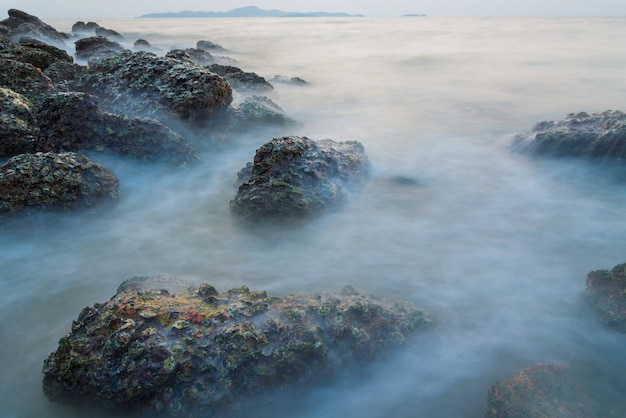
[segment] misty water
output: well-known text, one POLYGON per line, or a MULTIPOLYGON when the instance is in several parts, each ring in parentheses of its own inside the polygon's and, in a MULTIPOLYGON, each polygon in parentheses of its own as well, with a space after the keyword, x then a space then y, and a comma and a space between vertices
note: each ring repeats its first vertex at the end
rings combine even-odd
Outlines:
MULTIPOLYGON (((179 276, 193 285, 208 282, 221 291, 243 284, 275 295, 337 291, 349 284, 361 291, 411 301, 437 319, 439 327, 383 361, 292 397, 285 394, 271 412, 259 405, 255 416, 290 417, 481 417, 486 408, 487 390, 495 381, 513 376, 521 368, 542 362, 568 366, 583 376, 590 392, 612 413, 626 407, 626 337, 602 326, 581 300, 587 273, 626 261, 626 170, 617 164, 535 158, 510 151, 511 137, 539 121, 563 119, 570 112, 623 109, 626 102, 626 18, 284 18, 161 20, 96 20, 102 26, 119 31, 130 44, 142 37, 167 52, 171 47, 194 47, 201 38, 223 45, 239 67, 271 79, 275 74, 306 79, 308 86, 278 84, 268 95, 299 123, 292 127, 246 132, 221 151, 204 151, 202 165, 186 170, 167 169, 94 154, 89 156, 113 169, 120 181, 120 202, 114 207, 77 214, 52 214, 6 222, 0 233, 0 262, 3 287, 0 296, 0 417, 115 417, 121 415, 51 404, 41 391, 41 366, 83 307, 108 300, 122 281, 133 276, 168 274, 179 276), (239 225, 229 212, 237 171, 253 158, 255 150, 273 137, 294 134, 311 138, 361 141, 371 162, 371 179, 338 210, 296 225, 250 228, 239 225)), ((47 20, 60 31, 69 31, 75 20, 47 20)))

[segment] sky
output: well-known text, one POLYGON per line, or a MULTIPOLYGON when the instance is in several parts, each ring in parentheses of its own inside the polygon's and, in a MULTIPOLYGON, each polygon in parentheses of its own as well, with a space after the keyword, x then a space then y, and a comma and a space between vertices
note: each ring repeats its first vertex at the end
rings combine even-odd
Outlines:
MULTIPOLYGON (((277 9, 290 12, 325 11, 334 12, 344 12, 369 16, 397 16, 414 13, 432 16, 626 16, 626 0, 383 0, 368 1, 358 0, 213 0, 113 0, 100 1, 78 0, 0 0, 0 13, 4 13, 11 8, 16 8, 43 19, 48 18, 119 18, 134 17, 153 12, 175 12, 184 10, 199 11, 225 11, 240 7, 255 5, 264 9, 277 9)), ((0 20, 7 17, 0 14, 0 20)))

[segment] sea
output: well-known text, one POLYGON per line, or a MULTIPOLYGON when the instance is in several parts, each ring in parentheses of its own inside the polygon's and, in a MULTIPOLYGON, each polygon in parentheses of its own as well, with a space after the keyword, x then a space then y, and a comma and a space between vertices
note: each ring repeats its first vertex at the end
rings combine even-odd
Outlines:
MULTIPOLYGON (((248 130, 218 149, 206 147, 201 165, 181 170, 90 153, 90 157, 114 170, 120 181, 120 201, 115 206, 76 213, 29 216, 4 222, 0 230, 0 371, 0 416, 7 418, 121 417, 125 414, 50 403, 42 391, 42 365, 83 307, 110 299, 121 282, 133 276, 176 275, 192 285, 209 282, 220 291, 243 285, 272 294, 335 292, 350 284, 359 291, 412 302, 437 320, 437 327, 386 357, 294 396, 277 394, 275 405, 255 407, 255 417, 480 418, 487 408, 487 393, 492 384, 539 362, 560 365, 581 376, 587 391, 603 408, 600 416, 626 416, 626 336, 604 327, 582 299, 588 272, 626 262, 626 168, 620 163, 532 157, 511 150, 512 138, 540 121, 564 119, 571 112, 596 112, 626 108, 626 18, 524 18, 367 17, 339 18, 93 19, 101 26, 121 32, 128 48, 140 37, 163 51, 194 47, 200 39, 223 45, 232 64, 270 79, 277 75, 303 78, 307 85, 274 84, 275 90, 263 94, 278 104, 295 123, 288 126, 248 130), (228 207, 236 192, 236 174, 265 142, 284 135, 362 142, 371 164, 370 179, 340 208, 296 224, 245 226, 235 220, 228 207)), ((76 19, 45 20, 60 31, 69 32, 76 19)))

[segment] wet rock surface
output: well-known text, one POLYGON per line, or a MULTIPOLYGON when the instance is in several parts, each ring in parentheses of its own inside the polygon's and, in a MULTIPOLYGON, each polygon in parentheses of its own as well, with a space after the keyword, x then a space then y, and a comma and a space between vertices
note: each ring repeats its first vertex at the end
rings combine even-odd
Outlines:
POLYGON ((245 130, 263 125, 287 125, 294 122, 287 117, 283 109, 270 99, 264 96, 255 95, 246 98, 243 102, 237 105, 233 105, 229 113, 230 123, 232 131, 245 130))
POLYGON ((66 63, 73 63, 73 58, 67 54, 67 52, 58 48, 35 39, 27 37, 22 37, 18 43, 13 42, 7 39, 0 40, 0 57, 31 64, 36 67, 42 70, 46 70, 54 63, 60 61, 66 63))
POLYGON ((357 141, 336 142, 332 140, 314 141, 306 137, 290 136, 273 139, 257 150, 254 160, 238 173, 239 180, 243 181, 234 200, 230 204, 231 209, 236 215, 249 220, 268 218, 296 218, 316 213, 346 200, 350 186, 357 184, 365 178, 368 170, 368 161, 362 145, 357 141))
POLYGON ((626 264, 618 264, 610 270, 597 270, 589 273, 586 280, 586 290, 584 295, 590 306, 599 316, 602 321, 607 325, 621 332, 626 332, 626 264))
POLYGON ((103 107, 115 113, 162 118, 172 117, 189 122, 204 122, 226 110, 232 101, 232 89, 223 78, 208 70, 191 62, 168 57, 159 57, 150 52, 123 53, 119 56, 99 62, 91 66, 76 87, 81 90, 99 96, 103 107))
POLYGON ((567 157, 607 158, 617 158, 622 159, 626 158, 626 114, 620 111, 611 110, 601 113, 588 114, 584 112, 569 114, 563 121, 548 121, 538 123, 528 132, 517 135, 513 142, 513 147, 520 151, 540 155, 567 157))
POLYGON ((45 360, 43 386, 47 396, 54 401, 96 405, 119 410, 139 410, 149 414, 181 417, 210 416, 238 408, 248 396, 295 385, 312 385, 335 374, 349 366, 361 364, 390 353, 412 335, 429 327, 432 322, 411 305, 358 294, 353 288, 346 288, 341 294, 301 295, 270 297, 263 291, 251 291, 245 286, 220 293, 208 283, 175 294, 162 288, 169 278, 132 278, 111 300, 84 309, 73 323, 71 332, 60 340, 58 349, 45 360), (140 283, 144 280, 152 281, 153 289, 140 283))
POLYGON ((585 391, 577 382, 568 369, 560 366, 545 364, 539 364, 522 370, 512 378, 498 382, 490 388, 488 395, 488 406, 485 418, 591 418, 602 416, 596 414, 596 409, 591 398, 587 396, 585 391))
POLYGON ((5 157, 25 153, 32 152, 37 148, 36 125, 35 111, 31 102, 25 97, 9 89, 0 87, 0 157, 5 157))
POLYGON ((131 52, 120 44, 103 36, 94 36, 80 39, 75 42, 76 53, 76 57, 86 61, 90 64, 120 55, 125 52, 131 52))
POLYGON ((115 201, 118 196, 118 180, 112 172, 100 164, 92 161, 81 155, 73 153, 35 153, 33 154, 22 154, 11 158, 0 167, 0 215, 15 214, 31 210, 46 209, 66 210, 91 207, 101 203, 115 201))
POLYGON ((156 120, 142 117, 123 116, 105 112, 99 108, 97 97, 84 93, 61 93, 47 97, 38 116, 40 131, 40 150, 51 151, 81 151, 86 150, 107 151, 136 159, 153 162, 166 162, 173 165, 188 165, 200 161, 200 157, 192 146, 184 138, 156 120))
POLYGON ((244 89, 266 91, 273 90, 273 86, 262 77, 253 72, 244 72, 241 68, 229 65, 214 64, 206 67, 213 72, 222 76, 225 77, 234 89, 244 89))
POLYGON ((0 86, 10 89, 28 98, 37 108, 48 95, 56 93, 56 89, 52 81, 38 68, 30 64, 10 59, 0 58, 0 86))

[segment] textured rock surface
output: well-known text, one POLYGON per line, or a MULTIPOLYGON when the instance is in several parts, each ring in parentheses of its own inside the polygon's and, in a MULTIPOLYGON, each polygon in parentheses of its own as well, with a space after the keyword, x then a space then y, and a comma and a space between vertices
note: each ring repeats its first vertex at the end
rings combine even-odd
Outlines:
POLYGON ((285 114, 283 109, 267 97, 254 95, 245 99, 244 102, 237 105, 233 105, 229 113, 230 123, 232 131, 240 130, 244 130, 265 125, 286 125, 293 122, 285 114))
POLYGON ((262 77, 253 72, 246 72, 239 68, 234 66, 226 65, 214 64, 207 67, 210 70, 226 78, 233 88, 238 89, 245 89, 266 91, 273 90, 273 86, 262 77))
POLYGON ((33 152, 37 146, 37 141, 35 129, 36 122, 35 113, 32 103, 25 97, 8 89, 0 88, 0 157, 12 156, 24 153, 33 152))
POLYGON ((76 58, 87 61, 92 64, 102 60, 115 57, 125 52, 131 52, 118 43, 119 42, 112 41, 102 36, 94 36, 80 39, 75 42, 76 52, 76 58))
POLYGON ((363 180, 367 173, 368 161, 362 145, 356 141, 336 142, 331 140, 315 141, 305 137, 290 136, 273 139, 257 150, 253 163, 244 168, 238 175, 243 184, 239 188, 237 195, 230 205, 233 212, 246 219, 279 218, 295 218, 315 213, 346 200, 350 186, 363 180))
POLYGON ((0 57, 0 87, 8 88, 28 98, 35 106, 39 106, 47 96, 56 92, 53 82, 47 77, 43 73, 40 69, 30 64, 0 57))
POLYGON ((226 110, 232 101, 232 91, 228 83, 221 77, 204 68, 186 60, 181 60, 168 57, 160 57, 148 52, 137 52, 132 54, 128 53, 103 61, 91 66, 77 87, 83 91, 100 96, 102 107, 115 113, 154 117, 158 119, 172 117, 187 121, 202 122, 226 110))
POLYGON ((17 43, 13 42, 7 39, 0 39, 0 56, 9 59, 31 64, 36 67, 45 70, 54 63, 60 61, 67 63, 73 63, 73 58, 64 51, 54 46, 42 42, 32 38, 24 37, 17 43))
POLYGON ((589 273, 586 282, 586 287, 585 296, 590 305, 598 314, 603 322, 621 332, 626 332, 626 264, 618 264, 610 270, 597 270, 589 273))
POLYGON ((103 166, 75 153, 37 153, 33 154, 23 154, 13 157, 0 167, 0 214, 18 213, 34 209, 74 209, 94 206, 99 203, 116 200, 118 196, 118 181, 114 174, 103 166))
POLYGON ((592 402, 566 368, 552 365, 541 364, 524 369, 512 378, 497 383, 490 388, 488 396, 488 407, 485 418, 589 418, 596 417, 591 406, 592 402))
POLYGON ((588 114, 583 112, 575 114, 570 114, 562 121, 551 121, 538 123, 528 132, 516 136, 512 145, 518 150, 535 154, 552 156, 602 158, 626 158, 626 114, 620 111, 611 110, 600 113, 588 114))
MULTIPOLYGON (((73 323, 71 332, 61 339, 58 348, 44 363, 43 389, 49 398, 56 401, 99 405, 114 409, 140 410, 152 415, 164 415, 180 417, 212 416, 238 407, 250 395, 298 384, 311 384, 329 377, 350 365, 361 364, 389 353, 403 343, 408 336, 428 327, 431 322, 419 311, 409 305, 358 294, 351 287, 336 295, 269 297, 262 291, 250 291, 246 286, 220 293, 208 283, 173 294, 167 283, 171 278, 146 278, 156 289, 142 285, 143 278, 134 278, 120 286, 117 294, 106 303, 85 308, 73 323)), ((179 289, 180 282, 173 282, 173 289, 179 289)))
POLYGON ((39 149, 43 151, 77 151, 90 150, 107 151, 137 159, 154 162, 165 162, 175 165, 186 165, 201 160, 194 148, 182 137, 156 120, 147 118, 123 116, 105 112, 99 108, 97 98, 85 93, 62 93, 49 96, 44 103, 38 116, 40 131, 39 135, 40 141, 39 149))

